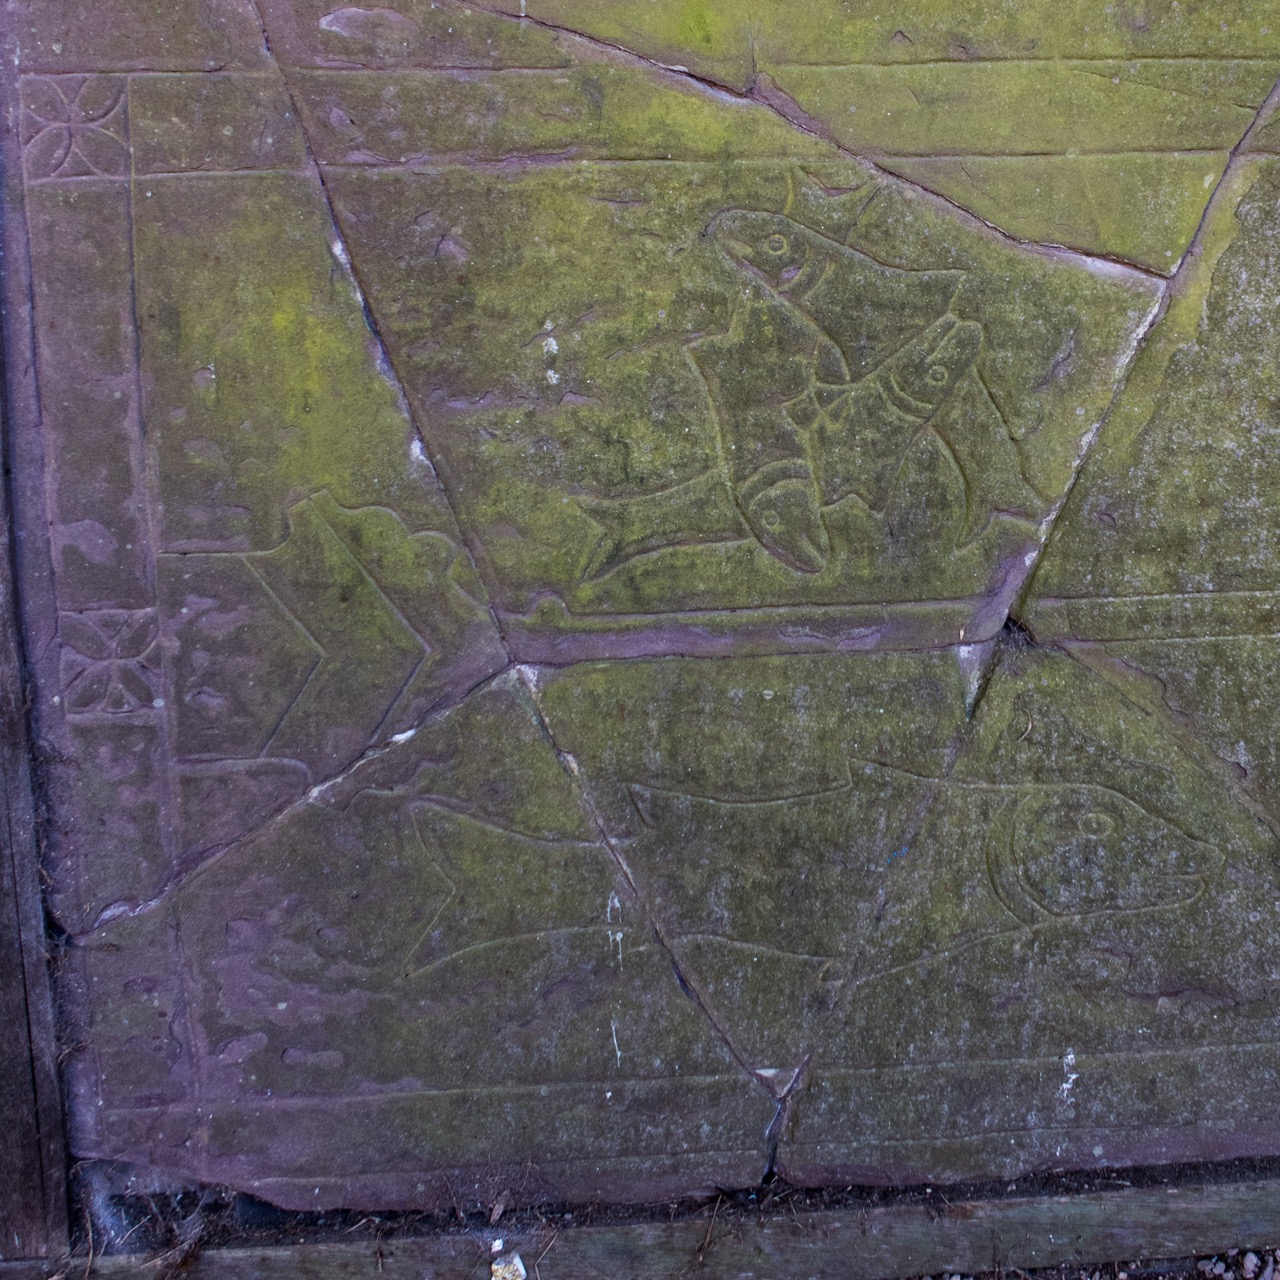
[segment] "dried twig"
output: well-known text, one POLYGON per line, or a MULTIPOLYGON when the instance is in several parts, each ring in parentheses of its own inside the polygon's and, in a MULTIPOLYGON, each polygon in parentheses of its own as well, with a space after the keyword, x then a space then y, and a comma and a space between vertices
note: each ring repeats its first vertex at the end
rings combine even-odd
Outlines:
POLYGON ((549 1251, 558 1239, 558 1232, 553 1232, 552 1237, 533 1264, 535 1280, 540 1280, 539 1264, 549 1251))
POLYGON ((723 1199, 723 1195, 718 1195, 705 1237, 695 1252, 696 1262, 700 1267, 711 1245, 717 1214, 723 1199))
POLYGON ((86 1221, 88 1236, 88 1255, 84 1272, 84 1276, 85 1280, 89 1278, 91 1273, 94 1256, 94 1245, 92 1223, 92 1215, 86 1215, 86 1221))

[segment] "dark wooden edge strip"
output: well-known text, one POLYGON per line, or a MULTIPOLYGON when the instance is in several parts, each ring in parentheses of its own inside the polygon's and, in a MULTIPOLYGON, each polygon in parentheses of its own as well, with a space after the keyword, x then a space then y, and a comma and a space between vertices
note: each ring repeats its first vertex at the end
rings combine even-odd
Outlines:
MULTIPOLYGON (((1015 1197, 989 1201, 939 1202, 933 1209, 917 1204, 744 1218, 708 1209, 702 1217, 680 1221, 546 1230, 503 1237, 503 1254, 518 1253, 529 1276, 541 1280, 640 1280, 697 1275, 708 1280, 803 1277, 807 1280, 866 1280, 957 1272, 969 1275, 1001 1269, 1022 1269, 1203 1256, 1233 1247, 1266 1246, 1280 1241, 1280 1179, 1242 1183, 1113 1190, 1067 1196, 1015 1197)), ((499 1227, 488 1233, 349 1244, 300 1244, 271 1248, 210 1249, 179 1260, 128 1256, 64 1263, 65 1275, 116 1278, 166 1275, 171 1263, 180 1261, 183 1280, 335 1280, 383 1276, 390 1280, 476 1280, 488 1277, 499 1227)), ((42 1280, 60 1269, 54 1265, 0 1264, 0 1280, 42 1280)))
POLYGON ((28 682, 21 650, 11 476, 19 435, 38 431, 31 351, 31 313, 17 133, 17 91, 11 29, 2 49, 6 71, 0 82, 0 190, 3 226, 0 230, 0 299, 4 339, 0 351, 0 698, 0 1007, 6 1020, 0 1028, 0 1246, 0 1258, 40 1258, 64 1252, 67 1246, 66 1157, 49 961, 38 865, 39 850, 27 710, 28 682))

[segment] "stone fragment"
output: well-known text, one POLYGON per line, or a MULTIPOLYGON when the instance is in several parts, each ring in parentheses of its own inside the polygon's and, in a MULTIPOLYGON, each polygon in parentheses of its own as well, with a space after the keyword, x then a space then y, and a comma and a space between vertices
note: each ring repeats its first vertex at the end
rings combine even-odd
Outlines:
POLYGON ((122 1031, 103 1027, 117 1071, 84 1082, 106 1102, 76 1139, 87 1150, 140 1156, 142 1143, 165 1151, 159 1162, 205 1180, 238 1180, 257 1194, 300 1209, 344 1205, 369 1197, 405 1207, 447 1203, 485 1145, 487 1174, 538 1198, 622 1197, 682 1185, 710 1160, 725 1178, 751 1178, 769 1111, 742 1086, 738 1067, 681 991, 609 846, 601 841, 517 680, 505 676, 172 885, 161 900, 84 940, 96 991, 122 1018, 122 1031), (152 993, 143 979, 178 934, 207 978, 179 980, 202 1083, 156 1105, 149 1055, 130 1071, 129 1038, 152 993), (682 1125, 687 1108, 718 1120, 699 1136, 682 1125), (330 1152, 336 1140, 345 1154, 337 1167, 330 1152), (628 1157, 615 1159, 623 1132, 628 1157))
MULTIPOLYGON (((1274 961, 1280 773, 1273 680, 1280 609, 1277 449, 1280 262, 1279 24, 1254 4, 904 3, 888 7, 599 0, 203 0, 165 5, 7 0, 6 375, 17 582, 46 820, 42 868, 61 949, 71 1158, 141 1165, 155 1187, 216 1183, 293 1210, 464 1210, 506 1227, 532 1204, 672 1200, 779 1179, 806 1186, 996 1181, 1012 1189, 1047 1171, 1274 1156, 1280 974, 1274 961)), ((1272 1280, 1273 1258, 1210 1261, 1206 1272, 1272 1280)), ((531 1271, 505 1240, 488 1256, 493 1274, 531 1271)))
POLYGON ((1277 281, 1275 210, 1280 184, 1273 159, 1259 158, 1243 163, 1213 213, 1203 258, 1190 269, 1183 291, 1136 366, 1130 384, 1065 508, 1029 599, 1026 620, 1036 636, 1069 643, 1079 657, 1160 718, 1227 779, 1270 812, 1274 805, 1276 728, 1263 690, 1275 656, 1269 616, 1280 576, 1275 555, 1274 453, 1268 442, 1273 431, 1275 323, 1270 299, 1277 281))
POLYGON ((490 1270, 493 1280, 525 1280, 527 1272, 519 1253, 503 1254, 492 1261, 490 1270))

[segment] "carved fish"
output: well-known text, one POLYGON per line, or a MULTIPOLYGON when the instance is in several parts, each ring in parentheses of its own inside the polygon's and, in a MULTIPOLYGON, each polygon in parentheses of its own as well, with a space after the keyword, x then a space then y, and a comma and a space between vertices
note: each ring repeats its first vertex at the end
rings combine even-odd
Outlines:
POLYGON ((815 378, 848 381, 847 366, 835 345, 798 313, 773 298, 752 300, 738 307, 729 333, 693 342, 687 350, 707 385, 718 429, 719 451, 733 497, 748 531, 766 551, 797 572, 821 571, 831 551, 821 512, 822 501, 810 458, 810 434, 787 414, 784 404, 813 384, 815 378))
POLYGON ((732 391, 722 389, 731 371, 702 352, 699 360, 718 406, 726 467, 656 493, 625 499, 579 499, 580 507, 604 529, 588 559, 583 577, 600 578, 634 556, 673 545, 755 538, 765 550, 797 572, 820 572, 830 555, 830 545, 821 510, 853 493, 880 511, 907 452, 972 363, 982 340, 981 326, 947 315, 936 321, 871 374, 853 384, 833 385, 810 380, 806 391, 781 405, 734 407, 732 391))
POLYGON ((815 463, 824 500, 829 505, 854 493, 873 510, 882 510, 907 450, 972 364, 983 339, 980 325, 946 314, 869 376, 847 386, 818 385, 785 406, 792 420, 813 433, 815 463))
POLYGON ((883 263, 776 213, 733 209, 717 216, 707 228, 735 263, 765 283, 771 294, 738 307, 730 334, 692 342, 688 349, 708 385, 718 424, 722 474, 703 476, 655 494, 618 500, 580 499, 581 508, 604 529, 583 570, 587 580, 603 576, 635 556, 667 546, 754 538, 770 555, 798 573, 817 573, 824 568, 832 551, 822 512, 852 495, 881 514, 912 447, 930 430, 950 455, 965 486, 966 508, 959 546, 981 534, 994 512, 1033 516, 1043 504, 1026 482, 1005 420, 974 368, 983 340, 982 326, 949 310, 966 273, 956 270, 908 270, 883 263), (942 414, 949 401, 959 411, 942 414))
MULTIPOLYGON (((775 405, 767 402, 767 388, 742 388, 742 349, 755 356, 749 323, 733 342, 694 343, 691 350, 708 383, 716 409, 732 494, 748 527, 762 547, 794 570, 815 573, 824 567, 831 549, 821 510, 855 493, 873 510, 881 510, 909 449, 972 364, 983 339, 980 325, 948 315, 936 320, 865 377, 835 385, 818 380, 826 368, 848 366, 819 342, 810 354, 802 393, 775 405)), ((783 365, 776 375, 781 382, 786 371, 783 365)))
POLYGON ((809 462, 804 458, 778 460, 764 465, 736 487, 737 503, 751 532, 764 549, 794 570, 807 573, 818 572, 823 568, 830 553, 830 543, 821 513, 821 499, 809 462))
POLYGON ((782 214, 733 209, 716 216, 707 229, 734 262, 759 279, 789 305, 803 314, 839 347, 853 382, 872 371, 901 346, 905 336, 920 331, 949 310, 966 273, 958 270, 911 270, 882 264, 866 254, 807 228, 782 214))
POLYGON ((966 487, 966 519, 959 541, 963 547, 982 532, 994 511, 1033 517, 1044 505, 1025 479, 1006 419, 977 373, 966 373, 976 356, 981 332, 975 322, 958 320, 949 310, 966 273, 956 270, 913 270, 889 266, 777 213, 733 209, 715 217, 708 229, 732 259, 807 318, 839 347, 850 374, 851 387, 822 387, 793 406, 799 421, 817 425, 820 437, 812 451, 826 505, 853 492, 880 512, 905 453, 896 446, 903 432, 929 423, 953 459, 966 487), (865 381, 867 374, 891 362, 905 334, 922 329, 939 337, 936 357, 916 348, 916 367, 909 358, 893 371, 893 383, 865 381), (955 391, 963 401, 963 412, 947 417, 936 412, 955 391))

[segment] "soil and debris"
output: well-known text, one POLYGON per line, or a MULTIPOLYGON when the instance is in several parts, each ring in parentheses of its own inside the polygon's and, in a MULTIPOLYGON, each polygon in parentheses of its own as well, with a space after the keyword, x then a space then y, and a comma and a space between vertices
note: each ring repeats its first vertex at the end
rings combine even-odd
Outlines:
MULTIPOLYGON (((812 1189, 795 1187, 778 1178, 754 1188, 681 1201, 637 1205, 521 1203, 521 1188, 476 1186, 454 1194, 452 1206, 444 1213, 331 1211, 312 1213, 287 1212, 231 1188, 206 1186, 160 1189, 143 1171, 107 1162, 84 1162, 73 1171, 76 1220, 72 1257, 127 1255, 147 1257, 158 1280, 177 1275, 197 1254, 211 1249, 367 1242, 379 1253, 394 1241, 442 1235, 471 1238, 489 1254, 492 1275, 500 1280, 520 1280, 522 1270, 532 1275, 531 1264, 497 1237, 498 1231, 508 1238, 644 1222, 717 1221, 722 1225, 793 1214, 916 1205, 942 1217, 962 1202, 1057 1196, 1144 1187, 1207 1186, 1280 1178, 1280 1159, 1248 1159, 1191 1165, 1030 1175, 1019 1180, 895 1188, 852 1186, 812 1189)), ((1244 1241, 1222 1253, 1205 1257, 1111 1260, 1026 1271, 1010 1266, 988 1272, 935 1274, 919 1280, 1205 1280, 1279 1280, 1280 1246, 1244 1241)))

